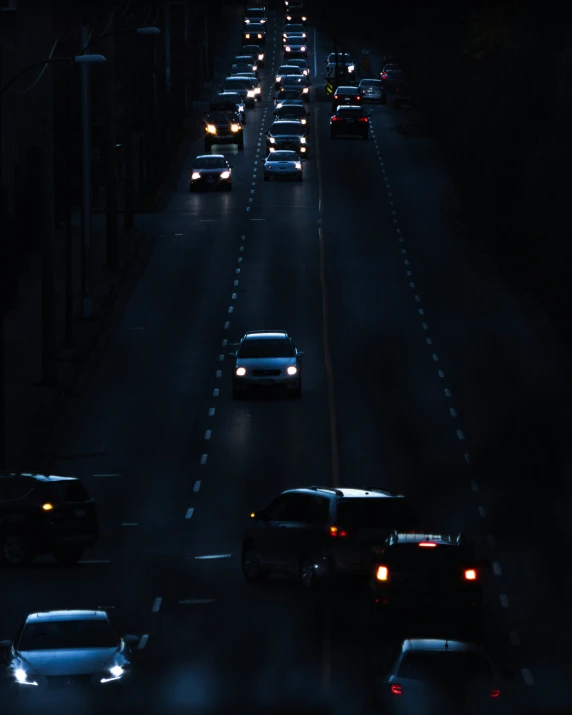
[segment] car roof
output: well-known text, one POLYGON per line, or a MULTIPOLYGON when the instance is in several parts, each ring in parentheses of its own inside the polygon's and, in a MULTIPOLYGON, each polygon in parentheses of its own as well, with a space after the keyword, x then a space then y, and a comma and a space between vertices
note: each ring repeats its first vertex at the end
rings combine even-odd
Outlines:
POLYGON ((31 473, 14 473, 2 472, 0 474, 0 478, 24 478, 33 479, 39 482, 46 483, 53 483, 71 481, 79 481, 78 477, 69 477, 31 473))
POLYGON ((298 125, 303 128, 303 126, 301 122, 298 118, 283 118, 277 117, 273 122, 272 126, 279 125, 293 124, 298 125))
POLYGON ((455 535, 451 534, 443 534, 439 535, 433 534, 421 533, 397 533, 394 535, 395 539, 394 544, 418 544, 423 542, 432 543, 445 546, 463 546, 466 544, 460 540, 460 534, 455 535))
POLYGON ((284 331, 278 330, 270 330, 266 331, 263 330, 259 331, 250 331, 245 334, 243 340, 256 339, 270 340, 275 339, 281 339, 288 338, 288 334, 284 331))
POLYGON ((248 28, 245 29, 244 32, 248 32, 249 30, 249 28, 255 27, 259 27, 264 28, 264 24, 260 23, 250 23, 248 28))
POLYGON ((477 644, 469 642, 441 639, 430 639, 415 638, 404 640, 402 644, 402 652, 413 651, 421 651, 474 652, 482 652, 482 650, 477 644))
POLYGON ((37 622, 81 620, 109 620, 106 612, 102 610, 53 610, 55 611, 40 612, 28 615, 26 619, 26 624, 37 622))
POLYGON ((304 492, 308 493, 325 492, 329 495, 351 499, 352 498, 393 498, 398 497, 402 499, 403 495, 390 492, 390 491, 378 489, 367 489, 349 488, 341 487, 337 488, 326 486, 311 486, 289 490, 286 492, 304 492))
POLYGON ((198 159, 209 158, 213 158, 222 159, 226 161, 226 157, 224 155, 220 154, 204 154, 200 155, 197 155, 194 160, 195 161, 198 159))
POLYGON ((275 160, 277 156, 286 154, 289 155, 288 158, 294 161, 300 161, 296 152, 291 150, 279 150, 269 154, 267 158, 273 157, 275 160))
POLYGON ((340 110, 352 109, 354 110, 358 109, 359 110, 364 110, 365 108, 361 105, 339 105, 337 109, 340 110))
POLYGON ((357 94, 359 92, 358 91, 357 87, 351 86, 340 86, 335 90, 335 94, 339 93, 341 91, 349 91, 349 92, 357 94))

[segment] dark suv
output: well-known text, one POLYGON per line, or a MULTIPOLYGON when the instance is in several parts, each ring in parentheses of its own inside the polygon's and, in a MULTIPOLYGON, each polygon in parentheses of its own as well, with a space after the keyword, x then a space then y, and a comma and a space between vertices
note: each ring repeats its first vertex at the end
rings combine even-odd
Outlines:
POLYGON ((330 488, 313 486, 285 491, 265 509, 250 513, 251 521, 242 545, 242 567, 245 577, 252 582, 261 582, 272 572, 286 573, 299 578, 304 586, 310 588, 325 577, 336 575, 370 576, 374 563, 374 552, 392 530, 414 528, 418 521, 413 504, 402 495, 378 489, 330 488))
POLYGON ((444 608, 461 607, 479 608, 482 602, 481 569, 488 567, 488 560, 477 560, 472 546, 463 535, 434 535, 423 533, 396 533, 387 537, 379 553, 372 571, 372 586, 375 603, 381 607, 409 607, 419 605, 444 608))
POLYGON ((213 145, 224 144, 236 144, 239 150, 244 150, 244 134, 240 116, 235 112, 215 111, 217 112, 211 112, 205 116, 205 151, 208 152, 213 145))
POLYGON ((37 474, 0 473, 0 564, 15 565, 30 563, 38 554, 52 554, 61 562, 74 562, 79 560, 87 549, 94 546, 98 537, 98 522, 95 502, 79 479, 71 477, 49 476, 37 474))

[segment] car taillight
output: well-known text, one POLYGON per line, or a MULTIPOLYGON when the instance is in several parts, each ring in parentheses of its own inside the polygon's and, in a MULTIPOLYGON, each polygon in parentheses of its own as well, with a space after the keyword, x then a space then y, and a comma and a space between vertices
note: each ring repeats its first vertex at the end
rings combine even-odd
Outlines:
POLYGON ((387 73, 381 73, 381 77, 382 79, 386 79, 387 77, 387 73))
POLYGON ((357 121, 364 122, 368 122, 368 118, 366 117, 361 117, 357 119, 359 120, 357 121))
POLYGON ((344 537, 348 536, 348 534, 346 530, 341 529, 341 530, 336 526, 331 526, 330 529, 330 535, 333 537, 344 537))
POLYGON ((334 99, 337 100, 338 99, 338 95, 334 95, 334 99))
POLYGON ((492 689, 490 693, 490 697, 492 698, 496 698, 500 697, 500 689, 492 689))
POLYGON ((342 118, 341 117, 333 116, 332 119, 332 121, 342 121, 342 118))
POLYGON ((395 684, 391 684, 390 689, 392 694, 397 695, 402 695, 403 690, 401 684, 393 683, 395 684))
POLYGON ((437 544, 433 542, 419 542, 419 547, 433 548, 437 546, 437 544))
POLYGON ((475 569, 466 569, 464 572, 464 576, 465 580, 472 581, 478 580, 477 579, 477 573, 475 569))
POLYGON ((361 98, 361 96, 359 95, 357 95, 356 100, 358 100, 358 102, 361 98))
POLYGON ((376 574, 376 579, 379 581, 386 581, 388 580, 389 572, 387 567, 382 565, 381 565, 377 567, 376 574))

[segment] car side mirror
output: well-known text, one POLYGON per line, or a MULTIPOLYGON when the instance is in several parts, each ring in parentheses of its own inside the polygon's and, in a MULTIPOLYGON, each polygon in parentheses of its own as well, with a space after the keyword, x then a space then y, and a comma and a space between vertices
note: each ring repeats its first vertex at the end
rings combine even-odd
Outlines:
POLYGON ((139 636, 135 635, 131 635, 127 634, 129 635, 124 635, 122 638, 125 643, 130 646, 134 646, 138 644, 140 640, 139 636))
POLYGON ((296 356, 300 358, 305 356, 305 351, 301 351, 297 350, 296 352, 296 356))
POLYGON ((9 640, 4 640, 0 641, 0 651, 4 652, 9 650, 11 646, 11 641, 9 640))

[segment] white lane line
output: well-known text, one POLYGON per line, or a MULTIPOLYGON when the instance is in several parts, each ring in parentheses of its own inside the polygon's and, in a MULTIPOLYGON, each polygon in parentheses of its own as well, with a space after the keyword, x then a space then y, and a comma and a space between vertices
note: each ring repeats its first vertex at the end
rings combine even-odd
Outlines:
POLYGON ((471 483, 472 492, 479 493, 480 489, 479 484, 474 480, 472 480, 471 483))
POLYGON ((528 668, 522 668, 521 671, 524 680, 526 685, 530 686, 534 686, 535 682, 531 672, 528 668))
POLYGON ((83 559, 78 561, 79 564, 84 564, 88 565, 97 564, 107 564, 111 563, 111 560, 107 560, 103 559, 102 560, 92 559, 83 559))
POLYGON ((232 293, 231 299, 234 300, 238 299, 237 298, 237 294, 236 293, 232 293))
POLYGON ((439 359, 437 354, 432 354, 432 358, 434 361, 435 362, 439 362, 439 359))
POLYGON ((445 374, 443 370, 441 369, 437 371, 439 372, 438 373, 439 377, 444 378, 445 376, 445 374))
POLYGON ((422 325, 423 330, 428 330, 429 328, 427 323, 425 322, 423 322, 422 325))
POLYGON ((218 397, 220 393, 219 389, 218 388, 214 388, 212 396, 214 397, 218 397))
POLYGON ((513 630, 512 630, 510 631, 509 632, 509 636, 511 644, 515 646, 520 646, 520 639, 517 632, 513 630))
POLYGON ((119 477, 123 475, 121 474, 116 473, 112 473, 106 474, 108 473, 103 473, 101 474, 95 474, 91 476, 96 477, 119 477))
POLYGON ((228 329, 230 325, 229 321, 226 321, 224 325, 224 329, 227 330, 228 330, 228 329))
POLYGON ((457 412, 454 408, 450 408, 450 413, 452 417, 456 418, 458 415, 457 416, 457 412))
POLYGON ((133 527, 138 526, 138 523, 132 522, 126 522, 121 524, 123 525, 121 526, 129 527, 133 527))
POLYGON ((426 343, 429 345, 433 344, 432 343, 432 339, 430 338, 426 338, 426 343))
POLYGON ((188 508, 188 509, 185 515, 185 519, 190 519, 192 516, 194 512, 194 508, 188 508))
POLYGON ((505 594, 500 594, 499 597, 500 602, 502 607, 504 608, 508 608, 509 607, 509 603, 508 598, 505 594))
POLYGON ((464 455, 465 462, 470 466, 472 465, 472 458, 470 454, 466 453, 464 455))
POLYGON ((490 546, 494 546, 495 544, 495 539, 494 535, 490 534, 487 535, 487 540, 490 546))
POLYGON ((481 506, 478 507, 478 508, 480 516, 484 518, 487 514, 485 507, 481 506))
POLYGON ((201 458, 200 459, 200 463, 201 465, 205 465, 207 463, 208 455, 209 454, 202 454, 201 458))
POLYGON ((201 485, 201 481, 200 480, 196 480, 194 484, 193 489, 194 492, 198 492, 200 489, 201 485))
POLYGON ((404 261, 404 265, 409 266, 410 264, 409 260, 405 259, 404 261))
POLYGON ((175 236, 183 236, 183 233, 175 233, 175 236))
POLYGON ((243 252, 244 250, 244 246, 240 246, 239 251, 239 252, 243 252))
POLYGON ((416 294, 414 297, 415 301, 417 302, 421 302, 421 300, 420 296, 416 294))
POLYGON ((225 347, 227 344, 227 339, 223 339, 222 343, 222 347, 225 347))
POLYGON ((241 263, 243 260, 242 256, 241 258, 240 256, 237 260, 237 263, 241 263))
POLYGON ((460 441, 463 441, 465 438, 463 431, 459 429, 457 429, 456 432, 457 432, 457 436, 460 441))
POLYGON ((208 416, 211 417, 213 417, 215 414, 215 408, 209 408, 208 412, 208 416))
POLYGON ((141 636, 141 637, 138 644, 138 649, 142 650, 143 649, 144 649, 148 641, 149 635, 145 634, 141 636))
POLYGON ((161 597, 157 597, 154 601, 151 610, 151 612, 156 613, 160 610, 162 599, 161 597))
POLYGON ((444 388, 444 392, 446 396, 450 398, 452 395, 451 396, 451 392, 448 388, 444 388))
POLYGON ((218 357, 219 362, 223 362, 224 360, 225 359, 223 354, 219 355, 219 359, 218 357))
POLYGON ((204 439, 206 440, 210 440, 212 435, 212 430, 206 430, 204 435, 204 439))
POLYGON ((410 286, 411 288, 415 288, 416 286, 417 285, 413 282, 410 282, 410 286))
POLYGON ((222 370, 217 370, 216 373, 216 377, 218 378, 222 377, 222 370))
POLYGON ((178 604, 187 605, 191 604, 194 605, 198 605, 209 604, 214 602, 214 599, 184 599, 178 601, 178 604))
POLYGON ((497 562, 493 562, 492 566, 494 574, 498 576, 502 575, 502 572, 500 564, 497 562))
POLYGON ((247 209, 246 210, 247 212, 251 210, 251 207, 249 206, 245 208, 247 209))
POLYGON ((238 286, 239 284, 239 280, 234 280, 233 283, 234 286, 238 286))
POLYGON ((232 554, 215 554, 213 555, 207 555, 195 556, 194 558, 197 560, 208 560, 221 559, 230 558, 232 554))
POLYGON ((233 306, 231 306, 228 308, 228 312, 229 314, 233 313, 234 309, 233 306))

